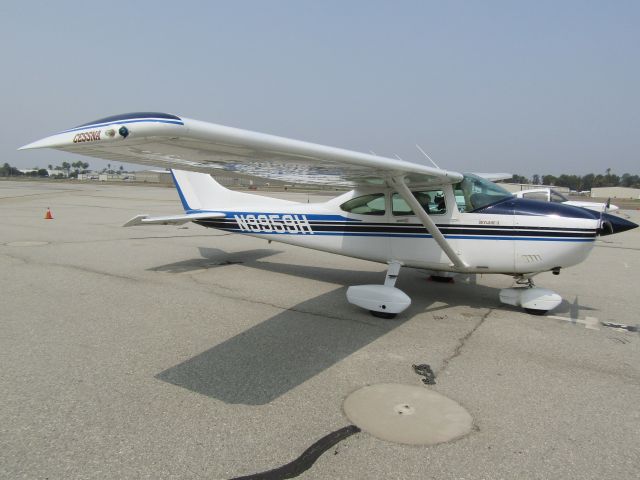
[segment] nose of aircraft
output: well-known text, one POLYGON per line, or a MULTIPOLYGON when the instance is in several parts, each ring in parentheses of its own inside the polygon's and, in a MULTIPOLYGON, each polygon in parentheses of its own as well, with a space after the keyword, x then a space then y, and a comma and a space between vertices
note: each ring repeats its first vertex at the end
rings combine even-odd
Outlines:
POLYGON ((618 216, 604 213, 602 216, 602 223, 598 233, 602 236, 619 233, 636 228, 639 226, 635 223, 622 218, 618 216))

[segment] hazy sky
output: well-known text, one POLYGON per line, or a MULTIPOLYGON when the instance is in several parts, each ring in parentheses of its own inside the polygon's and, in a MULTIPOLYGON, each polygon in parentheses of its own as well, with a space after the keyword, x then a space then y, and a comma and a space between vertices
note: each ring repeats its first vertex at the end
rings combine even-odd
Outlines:
MULTIPOLYGON (((26 168, 81 158, 55 151, 16 152, 19 146, 61 130, 108 115, 143 110, 164 111, 192 118, 331 145, 425 162, 414 146, 417 142, 444 168, 461 171, 506 171, 519 174, 604 172, 610 166, 615 173, 640 173, 640 1, 386 1, 170 1, 129 2, 13 1, 0 2, 0 40, 2 45, 0 145, 3 161, 26 168)), ((107 163, 89 159, 93 168, 107 163)))

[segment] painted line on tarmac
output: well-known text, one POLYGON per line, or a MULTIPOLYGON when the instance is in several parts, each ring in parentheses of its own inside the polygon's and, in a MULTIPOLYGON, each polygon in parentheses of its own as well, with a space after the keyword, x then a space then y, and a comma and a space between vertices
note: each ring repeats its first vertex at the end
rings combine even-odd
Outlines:
POLYGON ((575 324, 580 324, 584 325, 586 329, 595 330, 600 330, 600 323, 597 318, 588 316, 583 320, 579 319, 575 319, 566 317, 552 315, 548 315, 547 318, 565 321, 575 324))

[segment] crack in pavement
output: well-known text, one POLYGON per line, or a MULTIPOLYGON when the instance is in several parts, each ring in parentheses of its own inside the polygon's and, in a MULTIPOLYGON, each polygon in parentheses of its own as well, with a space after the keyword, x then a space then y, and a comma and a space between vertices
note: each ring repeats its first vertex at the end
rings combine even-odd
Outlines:
MULTIPOLYGON (((91 239, 85 240, 63 241, 48 241, 46 246, 53 247, 60 245, 68 245, 85 244, 96 243, 119 242, 129 240, 165 239, 185 238, 208 237, 219 237, 233 235, 232 233, 222 233, 220 234, 207 234, 185 235, 157 236, 135 237, 129 237, 110 239, 91 239)), ((1 242, 0 246, 12 247, 14 246, 8 244, 11 242, 1 242)), ((22 225, 11 225, 14 226, 18 226, 22 227, 22 225)), ((41 246, 45 246, 45 245, 38 245, 41 246)))
POLYGON ((219 237, 231 235, 233 233, 223 233, 221 234, 206 234, 184 235, 158 236, 132 237, 128 237, 112 239, 104 239, 68 241, 51 242, 50 245, 67 245, 91 243, 117 242, 129 240, 165 239, 184 238, 209 237, 219 237))
POLYGON ((600 245, 596 244, 595 246, 599 248, 619 249, 622 250, 640 251, 640 248, 634 247, 624 247, 609 245, 600 245))
POLYGON ((130 281, 138 282, 139 280, 135 278, 94 269, 68 264, 62 264, 47 262, 26 258, 3 252, 0 255, 11 259, 21 261, 27 265, 38 265, 57 268, 75 270, 98 275, 130 281))
POLYGON ((44 192, 40 193, 36 193, 20 195, 13 195, 9 197, 0 197, 0 202, 7 201, 24 199, 30 199, 34 197, 54 196, 55 195, 72 193, 74 191, 69 189, 70 190, 61 190, 44 192))
POLYGON ((451 362, 461 354, 462 350, 466 343, 484 322, 492 312, 495 309, 490 308, 471 329, 463 336, 459 338, 458 343, 454 349, 451 355, 443 359, 442 363, 440 367, 435 373, 436 378, 443 372, 444 372, 451 362))
MULTIPOLYGON (((221 297, 241 301, 245 303, 267 306, 283 311, 289 311, 324 318, 357 323, 380 329, 385 329, 381 325, 364 320, 316 312, 294 307, 288 307, 265 301, 254 299, 249 299, 243 296, 221 292, 220 290, 233 291, 233 289, 214 282, 205 282, 201 281, 192 275, 188 275, 192 282, 210 294, 213 293, 221 297), (214 292, 210 291, 212 286, 219 291, 214 292)), ((75 265, 66 265, 40 261, 28 258, 26 258, 3 252, 0 255, 14 260, 21 261, 28 265, 40 265, 80 271, 129 281, 138 282, 140 279, 75 265)), ((144 279, 150 283, 159 284, 149 279, 144 279)))

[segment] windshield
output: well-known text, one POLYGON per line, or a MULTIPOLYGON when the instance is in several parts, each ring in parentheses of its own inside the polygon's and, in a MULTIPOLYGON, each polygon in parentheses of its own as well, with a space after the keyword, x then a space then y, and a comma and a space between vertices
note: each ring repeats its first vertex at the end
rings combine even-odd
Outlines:
POLYGON ((557 191, 552 189, 551 191, 550 189, 550 198, 551 202, 558 203, 562 203, 569 200, 568 198, 557 191))
POLYGON ((456 201, 460 212, 468 212, 476 210, 510 197, 512 197, 511 193, 502 187, 492 182, 473 174, 464 174, 463 180, 459 183, 454 185, 454 193, 456 197, 456 201))

